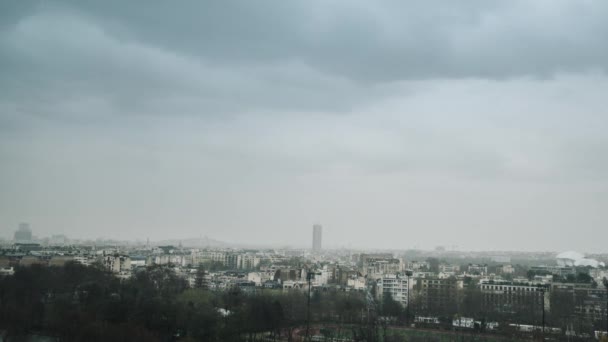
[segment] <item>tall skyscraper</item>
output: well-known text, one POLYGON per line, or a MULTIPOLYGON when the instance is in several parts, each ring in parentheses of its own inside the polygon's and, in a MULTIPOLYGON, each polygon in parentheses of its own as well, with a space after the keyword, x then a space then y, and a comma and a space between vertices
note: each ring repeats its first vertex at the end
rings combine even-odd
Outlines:
POLYGON ((319 224, 314 224, 313 227, 313 251, 320 251, 322 248, 322 226, 319 224))
POLYGON ((18 243, 28 243, 32 241, 32 233, 31 231, 28 223, 20 223, 18 229, 14 234, 14 241, 18 243))

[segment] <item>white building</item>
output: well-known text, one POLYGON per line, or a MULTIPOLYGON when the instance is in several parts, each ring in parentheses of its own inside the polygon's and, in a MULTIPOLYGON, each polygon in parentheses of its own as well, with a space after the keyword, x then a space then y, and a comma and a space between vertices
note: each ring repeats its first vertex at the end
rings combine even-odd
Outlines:
POLYGON ((163 254, 154 257, 153 263, 157 265, 168 265, 170 264, 180 266, 185 266, 192 262, 191 256, 187 255, 175 254, 163 254))
POLYGON ((258 286, 262 286, 263 283, 267 281, 272 280, 274 275, 274 272, 249 272, 247 276, 247 280, 253 282, 258 286))
POLYGON ((594 259, 590 259, 586 258, 583 254, 573 251, 568 251, 560 253, 556 257, 558 266, 562 267, 581 266, 590 266, 594 268, 603 267, 605 266, 605 264, 594 259))
POLYGON ((377 280, 377 298, 381 301, 384 295, 390 294, 394 300, 398 302, 403 306, 407 306, 408 292, 410 288, 407 277, 403 276, 399 274, 386 274, 377 280))
POLYGON ((458 265, 445 264, 441 264, 439 267, 439 272, 451 274, 457 274, 459 271, 460 273, 460 266, 458 265))
POLYGON ((347 286, 355 290, 362 290, 366 289, 366 283, 365 278, 361 276, 356 276, 358 277, 350 277, 347 281, 347 286))
POLYGON ((257 256, 252 254, 242 254, 238 260, 237 261, 237 268, 240 269, 244 269, 248 270, 257 268, 259 266, 260 262, 261 259, 257 256))
POLYGON ((408 268, 414 271, 426 270, 430 269, 430 265, 429 262, 425 261, 412 261, 408 263, 408 268))
POLYGON ((0 267, 0 276, 10 276, 14 274, 14 268, 12 267, 0 267))
POLYGON ((475 324, 475 322, 473 318, 465 317, 460 317, 453 319, 452 327, 463 328, 474 328, 475 324))
POLYGON ((487 265, 469 264, 467 271, 468 273, 473 274, 484 275, 488 274, 488 270, 487 265))
POLYGON ((512 265, 508 264, 507 265, 503 265, 500 269, 502 274, 513 274, 515 271, 514 267, 512 265))
POLYGON ((85 256, 75 256, 73 259, 74 262, 79 263, 85 266, 90 266, 95 260, 94 258, 90 258, 85 256))
POLYGON ((382 259, 370 260, 366 262, 363 266, 362 270, 362 274, 367 276, 373 279, 381 277, 385 274, 395 274, 405 271, 404 264, 401 260, 392 258, 390 259, 382 259))
POLYGON ((118 274, 128 272, 126 273, 130 273, 131 269, 131 264, 129 256, 119 255, 106 255, 103 259, 103 265, 108 269, 114 273, 118 274))

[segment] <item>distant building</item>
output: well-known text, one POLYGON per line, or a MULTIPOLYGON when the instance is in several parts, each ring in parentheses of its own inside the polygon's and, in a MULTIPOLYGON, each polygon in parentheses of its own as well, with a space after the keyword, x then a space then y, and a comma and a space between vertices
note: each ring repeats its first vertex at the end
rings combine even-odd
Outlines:
POLYGON ((189 261, 190 257, 189 255, 177 254, 162 254, 154 257, 152 263, 159 265, 168 265, 181 266, 185 266, 190 263, 189 261))
POLYGON ((18 229, 14 234, 14 242, 17 243, 28 243, 32 241, 32 233, 28 223, 20 223, 18 229))
POLYGON ((37 243, 25 242, 16 242, 14 245, 14 249, 20 252, 26 253, 34 251, 40 251, 44 248, 39 244, 37 243))
POLYGON ((320 251, 322 248, 322 227, 320 224, 316 224, 314 225, 313 226, 313 251, 320 251))
POLYGON ((606 310, 606 301, 608 298, 608 293, 605 287, 594 287, 589 284, 559 283, 553 283, 550 288, 554 295, 551 297, 552 305, 559 307, 565 303, 570 303, 574 305, 573 315, 581 319, 590 322, 605 322, 605 318, 607 314, 606 310))
POLYGON ((62 234, 58 234, 56 235, 52 235, 50 238, 48 243, 51 245, 57 245, 62 246, 66 244, 67 244, 68 240, 66 236, 62 234))
POLYGON ((377 298, 381 301, 384 296, 389 295, 393 298, 392 299, 399 303, 404 307, 406 307, 408 302, 408 293, 410 286, 409 286, 407 277, 403 276, 399 274, 386 274, 377 280, 377 298))
POLYGON ((103 259, 103 265, 109 270, 114 273, 126 272, 130 272, 131 268, 131 264, 130 257, 122 255, 114 254, 116 255, 106 255, 103 259))
POLYGON ((536 283, 518 283, 518 282, 482 280, 479 285, 482 294, 483 304, 485 309, 498 312, 523 312, 528 311, 532 308, 541 308, 544 297, 545 310, 549 311, 550 307, 549 294, 549 289, 536 283))
POLYGON ((302 273, 304 273, 304 271, 300 269, 286 268, 282 268, 276 270, 272 280, 277 281, 284 282, 290 280, 294 281, 298 280, 298 281, 302 279, 302 273))
POLYGON ((475 275, 484 275, 488 274, 488 270, 487 265, 469 264, 468 267, 468 273, 475 275))
POLYGON ((0 267, 0 276, 9 276, 14 275, 14 269, 11 265, 11 267, 6 266, 8 267, 0 267))
POLYGON ((496 255, 491 257, 491 261, 493 262, 502 263, 510 263, 511 261, 511 257, 506 255, 496 255))
POLYGON ((366 279, 362 276, 352 276, 347 279, 347 282, 346 286, 355 290, 364 290, 367 288, 366 285, 366 279))
POLYGON ((558 266, 564 267, 581 266, 590 266, 594 268, 603 267, 605 266, 605 263, 592 259, 585 258, 583 254, 573 251, 569 251, 560 253, 556 257, 558 266))
POLYGON ((213 262, 218 263, 225 267, 233 270, 240 269, 248 269, 246 270, 256 269, 260 264, 261 258, 254 254, 248 253, 240 253, 216 251, 202 251, 191 256, 192 258, 191 264, 196 264, 213 262))
POLYGON ((465 317, 456 317, 458 318, 454 318, 452 322, 452 326, 456 328, 468 328, 473 329, 475 326, 475 322, 473 318, 465 317))
POLYGON ((237 268, 240 269, 254 269, 258 267, 260 263, 260 258, 255 255, 249 254, 242 254, 239 259, 237 263, 237 268))
POLYGON ((439 267, 439 272, 444 273, 454 274, 454 275, 460 272, 460 266, 458 265, 445 264, 441 264, 439 267))
POLYGON ((566 276, 570 274, 575 275, 577 270, 573 267, 551 266, 546 266, 542 265, 540 266, 533 266, 529 269, 535 272, 540 274, 544 273, 551 274, 559 276, 566 276))
POLYGON ((407 266, 408 268, 414 271, 430 270, 430 265, 428 261, 410 261, 407 266))
POLYGON ((367 255, 362 255, 361 260, 361 274, 369 277, 376 278, 380 277, 384 274, 398 273, 404 271, 404 263, 399 259, 393 258, 392 255, 385 256, 383 255, 377 255, 369 254, 367 255))
POLYGON ((75 256, 74 258, 73 256, 73 261, 82 265, 86 266, 90 266, 94 261, 94 259, 86 257, 87 256, 75 256))
POLYGON ((131 262, 131 268, 144 267, 145 267, 146 263, 146 257, 144 256, 136 255, 132 255, 130 256, 131 262))
POLYGON ((499 268, 500 272, 500 273, 505 274, 511 274, 515 273, 515 269, 512 265, 508 264, 507 265, 503 265, 499 268))
POLYGON ((427 313, 436 313, 457 312, 459 303, 461 302, 461 291, 463 288, 463 280, 454 277, 446 278, 438 278, 431 277, 427 278, 418 278, 416 286, 417 308, 418 312, 427 313))

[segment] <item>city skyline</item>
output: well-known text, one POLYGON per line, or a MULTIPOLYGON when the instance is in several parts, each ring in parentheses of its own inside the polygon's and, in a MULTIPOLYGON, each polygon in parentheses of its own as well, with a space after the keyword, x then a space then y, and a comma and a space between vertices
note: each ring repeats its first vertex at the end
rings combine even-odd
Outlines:
POLYGON ((324 341, 365 342, 427 341, 608 341, 608 45, 608 0, 429 0, 425 1, 303 0, 158 1, 140 0, 7 0, 0 3, 0 341, 23 341, 246 342, 259 341, 296 342, 324 341))
POLYGON ((148 237, 144 239, 117 239, 110 236, 97 236, 79 237, 67 236, 57 232, 46 236, 36 236, 27 222, 21 222, 10 237, 0 236, 0 241, 18 243, 31 243, 47 245, 76 245, 87 246, 101 244, 117 244, 128 246, 174 245, 179 247, 184 243, 189 247, 233 248, 276 249, 310 250, 314 252, 338 250, 369 251, 390 251, 394 252, 417 251, 422 251, 442 253, 446 252, 499 253, 506 253, 510 255, 516 255, 520 253, 528 253, 577 254, 581 252, 585 255, 605 254, 604 250, 597 251, 581 249, 576 251, 570 250, 533 249, 527 250, 520 249, 490 250, 481 246, 477 248, 463 248, 457 245, 436 245, 422 246, 418 245, 397 247, 393 248, 384 246, 360 246, 349 244, 331 242, 325 247, 315 248, 316 241, 321 245, 323 228, 320 224, 313 224, 312 245, 304 242, 298 243, 254 243, 235 240, 225 241, 217 240, 210 236, 192 237, 171 237, 166 239, 152 240, 148 237), (16 236, 21 233, 24 228, 27 232, 29 239, 17 239, 16 236))

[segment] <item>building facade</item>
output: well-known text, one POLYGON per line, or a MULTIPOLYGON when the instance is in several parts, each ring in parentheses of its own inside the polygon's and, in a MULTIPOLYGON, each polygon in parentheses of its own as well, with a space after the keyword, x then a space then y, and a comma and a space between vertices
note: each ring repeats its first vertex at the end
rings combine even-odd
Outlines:
POLYGON ((549 288, 535 283, 519 283, 503 281, 492 281, 482 280, 479 285, 483 298, 483 305, 486 310, 498 312, 508 312, 512 313, 521 312, 526 312, 532 310, 541 310, 544 303, 544 310, 549 311, 550 307, 549 288))
POLYGON ((441 314, 458 312, 458 307, 462 300, 463 281, 454 277, 445 278, 429 277, 416 279, 416 305, 417 309, 424 313, 431 313, 436 315, 441 314))
POLYGON ((314 225, 313 226, 313 243, 312 247, 313 251, 320 251, 322 248, 322 227, 320 224, 316 224, 314 225))
POLYGON ((380 302, 385 296, 390 295, 395 301, 399 303, 404 307, 406 307, 408 303, 408 299, 409 285, 407 277, 403 275, 396 273, 398 274, 385 274, 377 280, 377 290, 376 294, 380 302))
POLYGON ((32 241, 32 233, 28 223, 20 223, 18 229, 14 234, 14 239, 15 243, 28 243, 32 241))
POLYGON ((563 309, 562 305, 566 304, 566 310, 569 315, 573 315, 585 321, 592 322, 598 322, 605 321, 607 313, 606 310, 608 295, 606 288, 602 286, 594 287, 589 284, 559 283, 552 283, 551 288, 552 293, 551 300, 557 312, 563 309))

